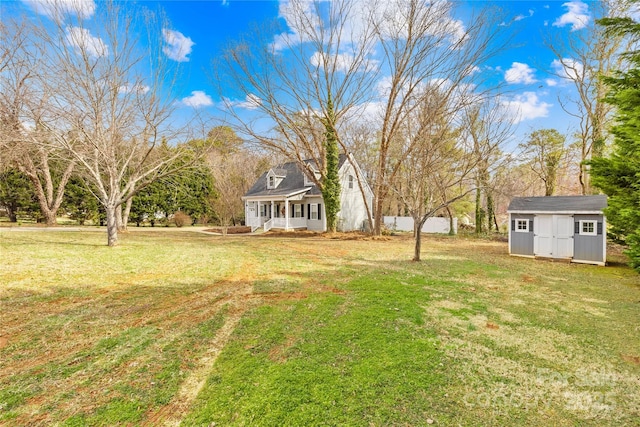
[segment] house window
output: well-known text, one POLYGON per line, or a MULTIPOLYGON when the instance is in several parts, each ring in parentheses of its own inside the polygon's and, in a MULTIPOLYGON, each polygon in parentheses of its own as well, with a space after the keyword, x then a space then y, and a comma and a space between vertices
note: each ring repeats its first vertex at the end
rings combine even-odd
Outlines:
POLYGON ((515 231, 520 232, 528 232, 529 230, 529 220, 527 219, 517 219, 516 222, 516 226, 515 231))
POLYGON ((580 221, 580 225, 579 229, 580 231, 580 235, 597 235, 597 232, 596 221, 591 221, 588 220, 584 221, 580 221))
POLYGON ((318 218, 318 207, 319 205, 314 203, 310 205, 310 219, 315 220, 319 219, 318 218))
POLYGON ((303 217, 302 204, 294 204, 293 206, 292 204, 293 210, 293 217, 296 218, 301 218, 303 217))
POLYGON ((268 187, 269 189, 273 189, 275 186, 275 177, 273 176, 269 176, 268 179, 268 187))
POLYGON ((268 205, 264 204, 263 204, 261 205, 260 206, 260 213, 261 217, 266 217, 267 215, 267 211, 268 205))
POLYGON ((354 177, 351 175, 349 175, 348 178, 348 187, 349 189, 353 189, 354 187, 354 177))

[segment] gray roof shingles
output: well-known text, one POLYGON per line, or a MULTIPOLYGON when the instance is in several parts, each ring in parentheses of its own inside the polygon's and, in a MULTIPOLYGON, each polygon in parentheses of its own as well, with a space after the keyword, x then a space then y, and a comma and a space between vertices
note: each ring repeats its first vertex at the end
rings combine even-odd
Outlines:
POLYGON ((513 198, 508 208, 508 211, 533 212, 587 212, 602 211, 607 205, 607 195, 594 195, 592 196, 557 196, 535 197, 517 197, 513 198))
MULTIPOLYGON (((279 176, 285 176, 281 183, 274 189, 267 189, 267 177, 268 171, 262 174, 258 180, 254 184, 243 197, 251 197, 262 196, 266 197, 281 196, 285 196, 294 193, 301 192, 308 188, 307 195, 320 195, 321 193, 316 186, 304 185, 304 175, 296 162, 288 162, 271 169, 279 176)), ((346 155, 342 154, 339 157, 339 168, 343 165, 346 159, 346 155)), ((305 162, 314 162, 311 160, 305 160, 305 162)))

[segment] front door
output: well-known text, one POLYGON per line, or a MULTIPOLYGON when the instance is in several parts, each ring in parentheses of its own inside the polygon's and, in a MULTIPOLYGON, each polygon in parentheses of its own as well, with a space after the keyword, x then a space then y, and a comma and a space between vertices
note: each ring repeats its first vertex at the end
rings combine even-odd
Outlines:
POLYGON ((537 256, 555 258, 573 258, 573 217, 569 215, 537 215, 534 219, 534 254, 537 256))

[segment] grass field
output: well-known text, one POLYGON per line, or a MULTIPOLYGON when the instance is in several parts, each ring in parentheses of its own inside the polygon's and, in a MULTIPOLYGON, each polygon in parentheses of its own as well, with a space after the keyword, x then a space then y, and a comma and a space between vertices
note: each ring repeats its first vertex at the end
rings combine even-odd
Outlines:
POLYGON ((146 231, 121 234, 121 246, 109 249, 101 232, 0 232, 0 425, 80 425, 291 426, 329 425, 344 426, 498 426, 640 425, 640 276, 618 262, 606 268, 508 257, 506 243, 462 238, 425 238, 422 263, 411 263, 412 240, 400 237, 376 240, 317 237, 223 237, 180 231, 146 231))

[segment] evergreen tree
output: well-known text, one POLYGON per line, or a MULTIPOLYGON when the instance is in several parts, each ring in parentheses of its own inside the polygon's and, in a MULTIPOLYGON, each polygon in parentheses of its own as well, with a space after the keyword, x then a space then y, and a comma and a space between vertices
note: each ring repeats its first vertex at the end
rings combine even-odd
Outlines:
MULTIPOLYGON (((612 236, 628 244, 629 248, 627 252, 631 259, 631 265, 640 272, 640 50, 624 53, 630 66, 627 72, 617 72, 613 77, 603 78, 610 89, 605 100, 616 107, 615 124, 612 129, 614 137, 612 154, 608 157, 594 159, 590 162, 591 168, 592 184, 608 195, 608 206, 605 211, 612 236)), ((612 34, 627 36, 637 39, 640 37, 640 25, 629 18, 609 18, 598 21, 612 34)))
POLYGON ((21 172, 16 168, 9 168, 0 174, 0 206, 4 208, 9 218, 10 222, 17 222, 18 218, 18 214, 22 213, 27 215, 39 219, 39 208, 30 182, 26 175, 21 172))
POLYGON ((62 208, 70 219, 77 221, 80 225, 84 225, 86 221, 92 220, 94 224, 99 223, 99 215, 100 209, 98 200, 87 187, 86 183, 78 177, 72 176, 66 186, 65 195, 62 204, 62 208))
POLYGON ((340 208, 340 184, 338 172, 339 166, 339 156, 338 145, 335 128, 335 115, 331 95, 329 94, 327 105, 327 115, 324 121, 325 131, 325 139, 324 144, 326 160, 326 172, 325 179, 322 191, 325 207, 327 230, 331 232, 335 232, 337 227, 337 215, 340 208))

